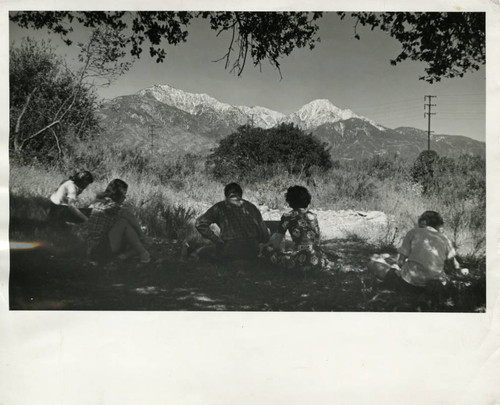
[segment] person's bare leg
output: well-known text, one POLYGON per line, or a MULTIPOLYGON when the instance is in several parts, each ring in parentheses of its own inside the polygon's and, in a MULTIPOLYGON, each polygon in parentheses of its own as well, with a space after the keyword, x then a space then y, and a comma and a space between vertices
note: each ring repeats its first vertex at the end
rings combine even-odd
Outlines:
POLYGON ((120 219, 115 222, 111 228, 108 233, 108 237, 111 249, 113 253, 119 252, 122 247, 125 230, 127 226, 127 221, 124 219, 120 219))
MULTIPOLYGON (((108 234, 111 250, 115 253, 119 252, 123 245, 123 239, 125 238, 127 242, 131 245, 135 253, 139 254, 142 262, 149 262, 149 254, 142 244, 138 235, 126 219, 119 219, 111 228, 108 234)), ((133 252, 124 252, 123 259, 132 256, 133 252)))
POLYGON ((143 246, 138 234, 135 230, 128 222, 125 231, 125 236, 136 252, 139 253, 141 263, 149 263, 150 259, 149 253, 143 246))

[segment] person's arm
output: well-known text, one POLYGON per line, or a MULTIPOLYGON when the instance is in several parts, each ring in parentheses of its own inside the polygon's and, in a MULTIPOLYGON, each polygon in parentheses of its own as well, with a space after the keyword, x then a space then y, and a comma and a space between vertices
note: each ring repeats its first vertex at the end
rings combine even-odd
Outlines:
POLYGON ((399 252, 398 257, 397 265, 401 268, 406 261, 408 257, 401 253, 400 254, 399 252))
POLYGON ((224 243, 222 239, 209 227, 213 224, 218 224, 218 220, 219 216, 217 206, 213 206, 204 213, 204 214, 196 219, 195 226, 199 233, 205 238, 213 242, 217 245, 220 245, 224 243))
POLYGON ((269 239, 268 244, 275 250, 281 250, 282 243, 284 238, 284 234, 283 234, 276 232, 277 233, 273 233, 269 239))
POLYGON ((275 250, 281 250, 282 248, 282 243, 284 239, 286 232, 287 231, 289 222, 287 217, 284 215, 282 215, 278 229, 273 233, 269 239, 268 244, 270 246, 275 250))
POLYGON ((314 217, 311 222, 311 225, 315 233, 317 234, 318 238, 318 243, 320 242, 321 238, 321 234, 319 226, 319 223, 316 215, 314 215, 314 217))
POLYGON ((258 225, 258 240, 260 243, 264 243, 264 244, 268 242, 270 237, 269 230, 266 225, 263 219, 262 215, 260 211, 256 206, 252 205, 254 211, 254 215, 258 225))
POLYGON ((451 262, 455 271, 460 272, 463 274, 464 269, 466 272, 466 274, 468 274, 468 270, 466 269, 461 268, 460 264, 456 258, 457 257, 454 257, 448 260, 452 261, 451 262))
POLYGON ((411 242, 413 238, 414 230, 410 230, 405 236, 403 240, 402 244, 398 250, 398 263, 397 263, 399 267, 402 267, 405 262, 410 255, 411 249, 411 242))
POLYGON ((88 218, 77 208, 76 204, 78 191, 75 185, 71 183, 66 189, 66 194, 68 203, 67 205, 70 211, 84 221, 87 221, 88 218))
POLYGON ((445 235, 444 235, 447 240, 448 245, 447 260, 451 262, 453 266, 454 270, 462 275, 468 275, 470 271, 466 268, 462 268, 456 257, 456 251, 450 239, 445 235))

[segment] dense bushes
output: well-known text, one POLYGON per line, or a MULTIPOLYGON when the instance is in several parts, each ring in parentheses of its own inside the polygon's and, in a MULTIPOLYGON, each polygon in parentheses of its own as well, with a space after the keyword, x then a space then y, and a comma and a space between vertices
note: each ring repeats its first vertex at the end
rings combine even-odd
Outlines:
POLYGON ((284 167, 291 174, 308 173, 315 167, 325 170, 332 168, 332 161, 325 144, 291 124, 282 124, 270 129, 255 128, 248 126, 242 126, 234 133, 222 140, 217 148, 212 152, 207 161, 207 166, 212 174, 219 179, 244 179, 252 176, 257 169, 262 173, 262 167, 277 166, 284 167))
MULTIPOLYGON (((296 184, 307 186, 313 196, 312 209, 347 210, 376 210, 385 212, 391 219, 391 227, 387 229, 387 243, 399 244, 400 238, 414 225, 417 218, 425 210, 436 210, 444 216, 446 231, 458 248, 460 254, 483 255, 485 250, 485 192, 485 162, 483 158, 472 156, 462 156, 458 158, 434 157, 431 176, 423 176, 418 183, 414 181, 416 164, 400 158, 379 156, 364 161, 337 161, 328 169, 312 165, 296 171, 284 162, 249 165, 246 173, 232 160, 237 172, 221 172, 219 177, 206 170, 205 159, 196 155, 176 156, 159 155, 148 151, 134 153, 121 151, 110 144, 74 143, 59 168, 52 166, 47 168, 12 164, 10 190, 18 195, 48 196, 62 179, 76 169, 84 168, 93 172, 97 180, 82 196, 84 205, 114 177, 121 177, 130 184, 127 201, 136 208, 141 221, 153 234, 175 236, 182 232, 186 218, 200 214, 212 204, 221 199, 224 183, 228 181, 240 181, 245 191, 245 198, 257 204, 282 211, 288 209, 283 195, 289 186, 296 184)), ((265 132, 258 129, 256 139, 241 137, 256 147, 262 141, 258 134, 265 132)), ((263 161, 264 157, 257 154, 254 159, 263 161)))

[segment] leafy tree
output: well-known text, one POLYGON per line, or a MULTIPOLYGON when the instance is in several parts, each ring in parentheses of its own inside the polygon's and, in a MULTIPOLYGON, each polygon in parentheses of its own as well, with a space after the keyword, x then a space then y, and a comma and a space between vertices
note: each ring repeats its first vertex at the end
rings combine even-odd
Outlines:
POLYGON ((55 153, 60 157, 68 146, 70 136, 85 137, 98 128, 96 112, 99 105, 95 88, 99 83, 103 85, 108 84, 128 68, 129 64, 119 61, 121 57, 113 45, 114 33, 108 29, 94 30, 88 42, 78 44, 81 50, 79 56, 80 68, 73 70, 67 67, 63 58, 56 55, 53 48, 48 44, 27 38, 18 46, 12 44, 9 55, 10 95, 10 130, 9 145, 11 150, 18 155, 29 153, 45 160, 53 158, 55 153))
POLYGON ((37 155, 41 158, 49 159, 53 154, 62 155, 64 146, 63 138, 71 130, 75 132, 85 132, 96 127, 97 123, 94 114, 96 95, 89 89, 82 89, 76 94, 73 75, 63 67, 63 60, 54 53, 53 49, 46 43, 39 43, 30 39, 26 39, 17 47, 11 47, 10 52, 10 149, 18 155, 22 154, 37 155))
POLYGON ((450 205, 454 205, 457 201, 461 201, 477 199, 485 201, 486 192, 485 175, 485 159, 479 156, 475 156, 463 155, 454 159, 449 157, 439 156, 435 151, 424 150, 415 161, 411 170, 411 174, 414 181, 420 183, 423 187, 424 194, 440 196, 441 200, 450 205))
MULTIPOLYGON (((408 59, 425 62, 429 65, 425 69, 426 75, 419 78, 432 83, 445 78, 462 77, 466 72, 477 70, 485 63, 485 13, 475 12, 449 12, 439 13, 435 12, 423 13, 399 12, 378 13, 368 12, 357 12, 348 14, 355 19, 354 38, 361 39, 356 30, 358 24, 386 32, 401 43, 403 50, 391 62, 392 66, 408 59)), ((340 12, 341 19, 346 17, 347 13, 340 12)))
MULTIPOLYGON (((218 36, 226 32, 230 34, 227 53, 220 59, 225 61, 225 67, 241 76, 249 56, 256 67, 266 60, 279 70, 281 57, 288 55, 295 49, 305 47, 312 49, 319 40, 317 21, 325 14, 320 12, 213 12, 159 11, 137 12, 113 11, 72 12, 68 11, 44 12, 23 11, 10 13, 10 20, 22 27, 38 29, 44 28, 61 36, 68 45, 72 43, 70 36, 75 23, 94 28, 105 26, 120 33, 121 37, 114 44, 118 51, 128 48, 131 54, 138 58, 149 44, 149 54, 161 63, 166 57, 165 44, 176 45, 187 40, 189 23, 196 18, 206 19, 218 36)), ((443 77, 452 78, 477 69, 485 63, 485 13, 466 13, 462 12, 428 13, 395 12, 391 13, 359 12, 351 13, 339 12, 340 18, 350 16, 355 20, 354 38, 361 39, 355 28, 360 24, 386 32, 402 44, 403 51, 390 62, 395 65, 407 59, 425 62, 427 66, 421 79, 431 82, 438 81, 443 77)))
POLYGON ((311 135, 306 133, 292 124, 282 124, 269 129, 254 128, 250 126, 242 126, 236 132, 221 140, 219 145, 207 159, 207 163, 216 178, 234 177, 242 179, 249 178, 256 169, 263 166, 282 166, 290 173, 310 175, 313 168, 318 168, 322 170, 327 170, 332 167, 332 161, 326 145, 311 135))
POLYGON ((423 187, 423 191, 426 192, 428 191, 434 177, 434 173, 436 169, 437 163, 439 156, 434 150, 423 150, 419 155, 415 161, 411 170, 411 175, 414 181, 420 183, 423 187))
POLYGON ((318 26, 314 23, 323 13, 291 12, 276 13, 272 12, 183 12, 163 11, 133 12, 118 11, 114 12, 72 12, 68 11, 46 12, 26 12, 12 12, 9 19, 22 27, 38 29, 46 28, 51 32, 59 34, 69 46, 72 42, 68 35, 73 31, 72 25, 76 22, 92 28, 106 26, 122 34, 115 43, 116 50, 129 48, 132 56, 139 58, 145 46, 149 42, 149 54, 161 63, 166 57, 165 44, 176 45, 187 40, 188 32, 187 27, 194 18, 201 18, 208 21, 212 30, 216 31, 218 36, 224 32, 229 32, 231 37, 227 52, 220 60, 225 60, 225 67, 241 76, 248 56, 252 59, 254 65, 259 65, 266 60, 279 70, 279 57, 290 54, 295 48, 308 47, 312 49, 318 39, 317 34, 318 26))

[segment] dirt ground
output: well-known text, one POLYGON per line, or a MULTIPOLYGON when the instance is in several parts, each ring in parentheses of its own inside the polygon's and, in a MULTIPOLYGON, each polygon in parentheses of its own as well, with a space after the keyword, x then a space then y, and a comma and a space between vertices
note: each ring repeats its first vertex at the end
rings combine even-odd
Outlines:
POLYGON ((329 272, 291 272, 276 268, 265 262, 208 263, 181 257, 180 244, 160 239, 153 239, 149 247, 152 255, 152 262, 143 266, 133 259, 126 261, 112 260, 96 264, 89 262, 78 248, 66 240, 46 242, 40 247, 26 250, 11 250, 9 293, 11 310, 68 310, 227 311, 398 311, 481 312, 485 310, 485 265, 481 264, 465 279, 455 279, 446 291, 427 291, 419 293, 393 290, 377 280, 366 270, 371 254, 381 252, 365 242, 333 239, 325 241, 323 246, 333 259, 336 268, 329 272))

